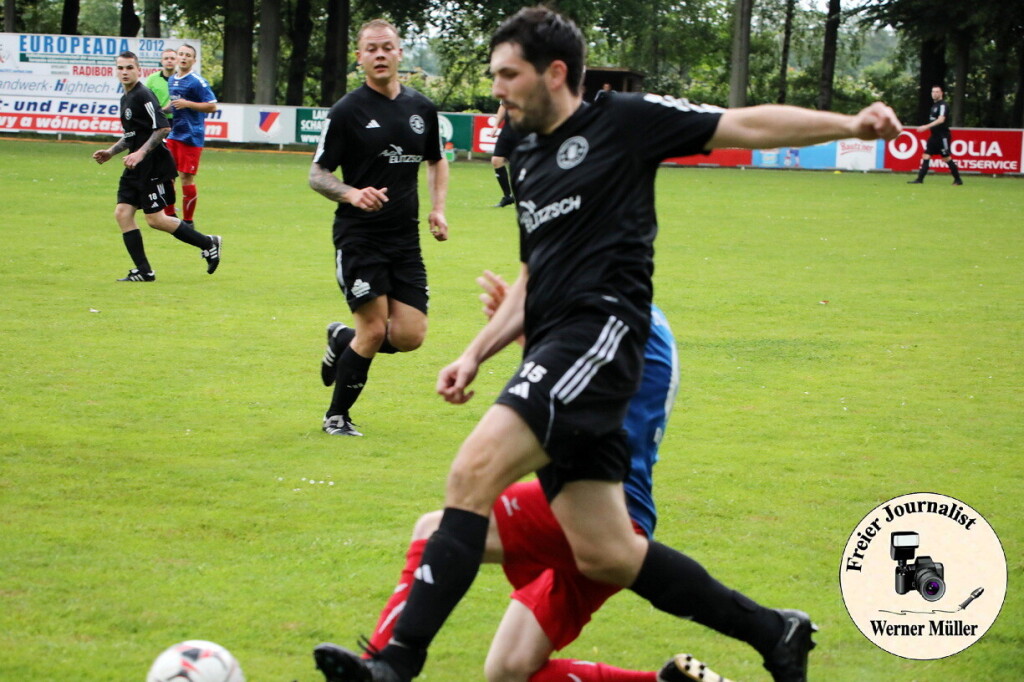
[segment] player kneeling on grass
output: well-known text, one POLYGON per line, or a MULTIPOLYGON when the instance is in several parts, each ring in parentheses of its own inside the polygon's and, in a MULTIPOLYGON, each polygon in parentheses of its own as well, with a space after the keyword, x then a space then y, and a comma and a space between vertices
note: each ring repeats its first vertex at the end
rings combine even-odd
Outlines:
POLYGON ((92 158, 102 165, 123 150, 129 150, 123 161, 125 169, 120 179, 114 216, 121 230, 125 246, 135 265, 121 281, 155 282, 155 273, 146 255, 140 230, 135 220, 135 213, 141 208, 150 227, 172 234, 176 238, 201 250, 203 258, 207 261, 207 273, 212 274, 220 264, 221 237, 202 234, 191 225, 164 213, 164 208, 175 201, 173 182, 176 172, 173 160, 163 141, 171 129, 152 92, 139 82, 140 72, 138 59, 134 53, 125 51, 116 58, 116 72, 125 92, 120 101, 121 121, 124 135, 111 147, 93 153, 92 158))
MULTIPOLYGON (((591 617, 619 587, 590 580, 577 569, 570 546, 549 505, 537 480, 516 483, 505 489, 491 512, 483 561, 501 564, 515 591, 490 648, 484 668, 488 682, 680 682, 696 680, 727 682, 690 655, 682 654, 668 661, 659 672, 627 670, 605 664, 571 659, 551 659, 551 655, 574 641, 591 617)), ((636 532, 650 538, 656 523, 656 510, 652 493, 652 467, 658 459, 658 449, 678 388, 678 366, 675 340, 663 315, 656 307, 652 309, 651 331, 645 347, 642 386, 630 402, 624 425, 630 445, 631 463, 625 486, 627 505, 636 532)), ((403 610, 427 540, 439 526, 442 512, 435 511, 422 516, 415 525, 399 583, 389 599, 365 648, 369 652, 379 651, 389 643, 399 613, 403 610)), ((498 276, 488 271, 478 280, 484 288, 485 315, 491 317, 504 298, 508 285, 498 276)), ((328 680, 334 680, 337 648, 327 643, 316 650, 316 661, 328 680)))

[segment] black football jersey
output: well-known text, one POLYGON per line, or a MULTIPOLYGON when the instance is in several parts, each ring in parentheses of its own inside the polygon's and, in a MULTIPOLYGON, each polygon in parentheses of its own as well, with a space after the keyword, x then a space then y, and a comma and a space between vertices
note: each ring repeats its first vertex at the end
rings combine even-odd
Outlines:
POLYGON ((949 121, 950 116, 947 103, 943 100, 939 100, 938 102, 934 102, 929 113, 929 122, 933 122, 941 116, 946 118, 943 123, 932 128, 932 134, 936 136, 946 136, 950 134, 949 121))
MULTIPOLYGON (((169 122, 161 111, 155 95, 140 82, 122 96, 120 102, 120 115, 124 138, 130 154, 137 151, 148 141, 154 131, 163 128, 170 128, 169 122)), ((176 177, 177 173, 173 158, 163 141, 147 153, 144 159, 133 169, 125 169, 123 175, 144 182, 169 179, 176 177)))
POLYGON ((653 95, 606 93, 590 105, 584 104, 551 135, 530 134, 514 151, 511 158, 520 232, 520 258, 529 268, 525 326, 528 340, 542 334, 565 316, 582 307, 603 305, 601 299, 617 307, 625 306, 626 324, 646 334, 652 295, 653 243, 657 230, 654 201, 655 175, 662 158, 702 153, 717 127, 722 110, 689 103, 685 100, 653 95))
POLYGON ((403 86, 394 101, 364 84, 340 99, 329 111, 313 161, 328 171, 341 167, 343 182, 355 188, 387 188, 388 201, 380 211, 367 212, 340 201, 336 213, 339 223, 348 233, 388 238, 401 234, 415 234, 418 218, 418 172, 421 161, 436 161, 443 158, 436 105, 412 88, 403 86))

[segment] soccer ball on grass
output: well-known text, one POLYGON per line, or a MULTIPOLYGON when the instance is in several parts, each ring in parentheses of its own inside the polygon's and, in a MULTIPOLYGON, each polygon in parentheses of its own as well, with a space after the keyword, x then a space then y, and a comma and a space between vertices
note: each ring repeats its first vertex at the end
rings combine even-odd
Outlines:
POLYGON ((237 661, 227 649, 213 642, 200 640, 190 640, 173 645, 160 654, 154 662, 147 675, 146 682, 246 682, 243 673, 237 661))

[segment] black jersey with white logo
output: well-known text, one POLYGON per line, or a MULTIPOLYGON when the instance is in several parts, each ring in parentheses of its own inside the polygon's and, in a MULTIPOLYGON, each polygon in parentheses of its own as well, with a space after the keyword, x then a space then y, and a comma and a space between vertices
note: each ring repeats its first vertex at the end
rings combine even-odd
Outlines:
MULTIPOLYGON (((130 153, 138 151, 149 139, 154 131, 163 128, 170 128, 170 124, 161 111, 155 95, 139 81, 133 88, 122 96, 120 102, 120 116, 126 144, 130 153)), ((149 151, 141 162, 132 169, 125 168, 123 175, 141 182, 170 179, 176 177, 177 173, 173 158, 162 141, 157 146, 149 151)))
POLYGON ((933 137, 945 137, 950 135, 948 106, 945 100, 940 100, 932 104, 929 113, 929 122, 933 122, 940 117, 945 117, 944 122, 934 127, 930 130, 933 137))
POLYGON ((388 237, 410 232, 415 234, 418 217, 418 172, 421 161, 436 161, 442 158, 441 142, 436 105, 412 88, 403 86, 394 101, 364 84, 339 100, 329 111, 313 161, 328 171, 341 167, 343 182, 357 189, 368 187, 387 188, 388 201, 380 211, 367 212, 340 201, 336 212, 337 224, 350 233, 365 232, 367 236, 388 237))
POLYGON ((511 163, 520 231, 520 257, 529 270, 525 325, 528 339, 535 338, 581 307, 612 304, 633 328, 646 334, 652 295, 653 243, 657 230, 654 202, 655 174, 662 158, 703 153, 717 126, 722 110, 662 96, 607 93, 590 105, 584 104, 551 135, 528 135, 512 154, 511 163))

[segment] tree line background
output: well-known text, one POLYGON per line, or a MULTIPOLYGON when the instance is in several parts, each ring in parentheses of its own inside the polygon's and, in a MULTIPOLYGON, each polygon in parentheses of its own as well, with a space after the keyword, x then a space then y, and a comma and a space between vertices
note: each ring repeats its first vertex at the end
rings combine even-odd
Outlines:
MULTIPOLYGON (((945 85, 954 125, 974 127, 1024 127, 1024 2, 1013 0, 564 0, 546 3, 575 18, 591 44, 588 65, 625 67, 645 74, 645 90, 726 106, 779 102, 850 113, 877 99, 890 103, 907 124, 926 122, 932 85, 945 85)), ((362 80, 354 61, 354 33, 363 21, 383 15, 402 28, 409 83, 426 94, 444 111, 495 111, 487 70, 489 36, 501 19, 531 2, 509 0, 3 0, 3 31, 16 32, 198 38, 203 41, 204 75, 224 102, 328 106, 362 80)))

